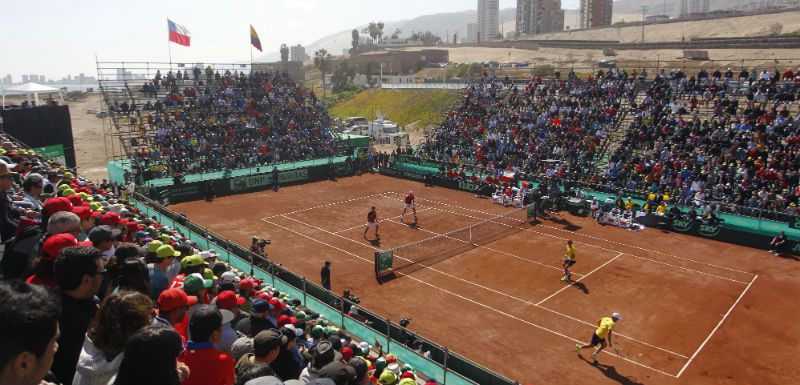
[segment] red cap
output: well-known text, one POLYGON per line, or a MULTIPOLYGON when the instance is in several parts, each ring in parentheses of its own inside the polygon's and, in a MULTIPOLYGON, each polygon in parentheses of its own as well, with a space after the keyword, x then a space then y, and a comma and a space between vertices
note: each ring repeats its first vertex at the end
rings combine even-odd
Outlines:
POLYGON ((134 232, 139 230, 139 224, 133 221, 131 221, 126 224, 126 228, 128 232, 134 232))
POLYGON ((55 198, 51 198, 46 201, 43 208, 48 216, 52 216, 54 214, 58 212, 65 211, 72 211, 73 206, 70 200, 64 197, 57 197, 55 198))
POLYGON ((66 198, 71 202, 73 206, 82 206, 83 201, 83 197, 81 195, 77 194, 73 194, 66 198))
POLYGON ((414 375, 411 371, 404 371, 400 377, 401 378, 407 378, 416 379, 414 375))
POLYGON ((45 241, 42 247, 41 254, 42 259, 53 261, 58 255, 61 250, 67 247, 78 246, 78 243, 76 239, 72 234, 63 233, 61 234, 57 234, 50 237, 45 241))
POLYGON ((90 219, 92 216, 92 211, 90 208, 82 206, 77 206, 79 207, 73 207, 72 212, 73 213, 77 215, 82 220, 90 219))
POLYGON ((386 359, 387 364, 396 363, 397 361, 397 357, 393 355, 387 355, 385 359, 386 359))
POLYGON ((286 305, 277 298, 273 298, 268 302, 271 304, 275 307, 276 310, 282 310, 285 306, 286 305))
POLYGON ((242 306, 246 301, 246 299, 242 297, 237 297, 234 291, 228 290, 220 292, 216 299, 216 303, 218 308, 223 309, 228 309, 232 308, 236 306, 242 306))
POLYGON ((120 222, 120 218, 119 214, 112 212, 104 214, 101 218, 100 223, 102 225, 117 226, 120 222))
POLYGON ((287 315, 283 315, 279 316, 277 321, 277 325, 279 328, 282 327, 287 324, 290 323, 290 317, 287 315))
POLYGON ((240 289, 243 289, 248 290, 253 288, 254 286, 254 282, 249 279, 244 279, 240 281, 239 284, 240 289))
POLYGON ((168 311, 176 309, 183 306, 192 306, 198 302, 198 298, 195 296, 189 296, 181 289, 174 288, 172 289, 168 289, 164 291, 159 295, 158 300, 159 310, 164 311, 168 311))
POLYGON ((261 293, 259 293, 257 297, 264 300, 269 301, 273 298, 267 293, 263 292, 261 293))
POLYGON ((26 216, 21 216, 19 220, 19 223, 16 231, 16 235, 19 235, 25 228, 33 226, 37 226, 39 222, 33 219, 25 217, 26 216))
POLYGON ((344 361, 350 361, 350 358, 351 360, 353 356, 353 352, 351 348, 347 347, 343 347, 341 350, 341 354, 344 361))

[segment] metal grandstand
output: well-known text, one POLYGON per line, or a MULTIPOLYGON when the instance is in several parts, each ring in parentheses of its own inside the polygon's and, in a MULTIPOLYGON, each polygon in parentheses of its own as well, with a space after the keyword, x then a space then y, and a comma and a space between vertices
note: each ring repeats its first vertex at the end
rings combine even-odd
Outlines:
POLYGON ((170 93, 167 87, 160 86, 155 93, 146 93, 141 90, 145 83, 153 81, 159 71, 164 80, 170 71, 174 74, 180 71, 189 75, 177 85, 182 89, 186 87, 199 87, 207 82, 206 69, 210 67, 215 73, 223 74, 227 71, 249 73, 254 65, 257 70, 259 64, 243 63, 205 63, 201 62, 187 63, 143 62, 96 62, 98 82, 104 105, 108 112, 103 124, 106 143, 106 160, 117 160, 128 159, 133 152, 152 147, 155 134, 151 131, 138 131, 131 122, 130 116, 118 108, 124 103, 139 111, 149 102, 154 105, 157 100, 162 100, 170 93), (195 68, 199 69, 199 77, 195 76, 195 68))

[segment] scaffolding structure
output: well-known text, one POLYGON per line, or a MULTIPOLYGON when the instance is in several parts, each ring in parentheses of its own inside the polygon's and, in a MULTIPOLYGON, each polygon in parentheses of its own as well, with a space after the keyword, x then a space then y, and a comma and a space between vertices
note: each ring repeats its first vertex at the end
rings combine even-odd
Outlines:
POLYGON ((186 75, 176 86, 182 90, 189 87, 199 89, 209 84, 205 69, 210 68, 216 73, 232 72, 249 74, 254 66, 258 71, 258 64, 244 63, 205 63, 201 62, 189 63, 145 62, 104 62, 96 61, 97 77, 104 106, 107 111, 103 120, 103 127, 106 157, 107 161, 118 161, 131 158, 132 153, 145 149, 154 149, 155 132, 151 130, 139 130, 131 121, 131 115, 142 120, 149 111, 142 109, 148 102, 154 104, 168 96, 172 90, 162 85, 154 93, 144 92, 143 87, 146 83, 152 83, 159 72, 163 81, 170 73, 175 74, 179 71, 186 75), (131 107, 127 113, 119 108, 124 103, 131 107), (200 77, 195 77, 195 68, 199 69, 200 77))

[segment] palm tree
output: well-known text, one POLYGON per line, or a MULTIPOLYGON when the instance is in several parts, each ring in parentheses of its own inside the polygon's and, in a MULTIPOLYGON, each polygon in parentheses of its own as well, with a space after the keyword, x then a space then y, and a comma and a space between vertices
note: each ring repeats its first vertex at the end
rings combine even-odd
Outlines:
POLYGON ((287 63, 289 59, 289 52, 290 52, 289 48, 286 44, 282 44, 280 47, 281 62, 282 61, 284 65, 284 71, 288 71, 287 63))
POLYGON ((381 21, 379 21, 376 25, 376 34, 378 39, 379 45, 382 41, 382 37, 384 32, 384 23, 381 21))
POLYGON ((371 88, 373 84, 372 79, 373 74, 375 73, 375 69, 377 64, 373 61, 369 61, 364 64, 363 69, 364 75, 365 75, 370 88, 371 88))
POLYGON ((358 52, 359 46, 360 37, 359 33, 357 29, 353 29, 351 32, 352 41, 351 42, 352 47, 351 52, 351 56, 356 56, 358 52))
POLYGON ((319 49, 321 50, 316 51, 314 57, 314 66, 321 72, 322 76, 323 91, 325 94, 325 76, 328 69, 330 63, 331 57, 327 50, 323 49, 319 49))

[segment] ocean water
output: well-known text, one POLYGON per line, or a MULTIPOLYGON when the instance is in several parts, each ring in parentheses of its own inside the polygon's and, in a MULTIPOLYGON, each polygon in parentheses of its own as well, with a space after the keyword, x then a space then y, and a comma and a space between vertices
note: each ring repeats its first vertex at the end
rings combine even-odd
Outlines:
MULTIPOLYGON (((74 91, 82 91, 86 92, 88 88, 89 89, 93 89, 94 92, 99 92, 99 85, 95 83, 96 84, 91 84, 89 83, 85 84, 54 85, 46 84, 48 86, 55 88, 60 88, 58 89, 66 88, 67 92, 74 91)), ((12 88, 20 84, 15 84, 13 85, 0 85, 0 91, 3 91, 9 88, 12 88)))

